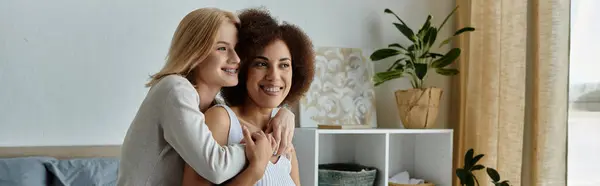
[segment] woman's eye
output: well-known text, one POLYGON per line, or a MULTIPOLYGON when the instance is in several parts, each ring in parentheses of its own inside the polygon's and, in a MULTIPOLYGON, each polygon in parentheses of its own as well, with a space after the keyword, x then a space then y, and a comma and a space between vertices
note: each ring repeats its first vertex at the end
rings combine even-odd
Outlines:
POLYGON ((290 64, 286 64, 288 63, 284 64, 281 64, 281 67, 284 68, 289 68, 290 66, 290 64))
POLYGON ((257 61, 256 66, 261 67, 263 67, 267 66, 267 63, 263 62, 258 62, 257 61))
POLYGON ((228 50, 227 49, 226 47, 218 47, 217 50, 224 51, 228 50))

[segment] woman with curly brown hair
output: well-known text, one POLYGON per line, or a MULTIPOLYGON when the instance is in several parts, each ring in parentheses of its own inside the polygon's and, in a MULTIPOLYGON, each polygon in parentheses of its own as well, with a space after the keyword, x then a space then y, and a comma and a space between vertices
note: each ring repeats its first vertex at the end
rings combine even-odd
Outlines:
MULTIPOLYGON (((268 131, 268 123, 282 104, 295 104, 309 88, 314 76, 314 53, 310 39, 302 30, 295 26, 287 23, 280 24, 266 11, 258 9, 246 9, 239 16, 241 22, 238 44, 235 48, 241 60, 238 86, 224 88, 221 93, 228 105, 217 105, 206 112, 206 117, 209 127, 218 143, 222 145, 229 145, 242 143, 243 135, 241 131, 247 129, 253 132, 258 131, 268 131)), ((254 185, 258 186, 269 185, 287 186, 300 185, 298 163, 295 151, 293 150, 288 153, 280 156, 274 155, 268 158, 252 160, 246 169, 231 180, 227 181, 226 185, 254 185)), ((183 179, 184 185, 213 185, 195 172, 190 167, 186 166, 183 179)), ((250 140, 245 143, 252 143, 250 140)))

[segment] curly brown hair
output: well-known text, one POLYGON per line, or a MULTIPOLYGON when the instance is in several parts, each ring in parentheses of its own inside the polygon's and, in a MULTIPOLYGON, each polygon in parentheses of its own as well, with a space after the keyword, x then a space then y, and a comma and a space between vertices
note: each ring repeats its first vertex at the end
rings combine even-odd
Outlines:
POLYGON ((231 106, 238 106, 243 104, 248 95, 246 87, 248 65, 257 55, 261 54, 268 45, 277 40, 282 40, 289 48, 292 60, 292 83, 289 94, 287 95, 282 104, 293 105, 307 92, 313 80, 315 55, 313 48, 312 42, 308 36, 298 27, 283 21, 281 25, 267 10, 253 8, 243 10, 239 15, 241 25, 238 34, 238 42, 235 49, 241 60, 239 71, 239 82, 237 86, 223 88, 221 93, 225 102, 231 106))

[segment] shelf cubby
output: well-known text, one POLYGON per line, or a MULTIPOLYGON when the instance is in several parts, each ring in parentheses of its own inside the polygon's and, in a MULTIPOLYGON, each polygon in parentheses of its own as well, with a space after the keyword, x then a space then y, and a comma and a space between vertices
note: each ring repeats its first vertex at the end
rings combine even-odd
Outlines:
POLYGON ((452 168, 452 129, 331 129, 297 128, 293 142, 298 156, 301 181, 301 185, 318 185, 318 165, 332 163, 354 163, 377 168, 378 172, 376 186, 387 186, 388 178, 403 171, 408 171, 412 177, 420 178, 434 183, 439 186, 451 186, 453 173, 452 168))

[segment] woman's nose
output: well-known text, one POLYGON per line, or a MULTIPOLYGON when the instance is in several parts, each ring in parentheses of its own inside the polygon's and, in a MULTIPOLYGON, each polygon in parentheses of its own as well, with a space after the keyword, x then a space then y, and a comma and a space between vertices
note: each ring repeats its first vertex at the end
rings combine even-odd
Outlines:
POLYGON ((279 73, 278 69, 273 67, 270 67, 266 75, 266 79, 269 80, 274 80, 278 77, 278 73, 279 73))
POLYGON ((229 59, 229 63, 240 63, 240 59, 236 52, 234 51, 236 50, 229 50, 233 52, 230 53, 229 59))

